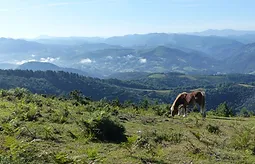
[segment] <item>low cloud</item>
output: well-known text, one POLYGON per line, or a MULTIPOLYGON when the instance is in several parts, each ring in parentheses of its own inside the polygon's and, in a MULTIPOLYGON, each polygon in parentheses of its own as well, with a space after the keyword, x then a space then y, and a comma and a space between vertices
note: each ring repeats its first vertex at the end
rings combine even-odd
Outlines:
POLYGON ((130 59, 135 57, 131 54, 128 55, 123 57, 126 59, 130 59))
POLYGON ((147 63, 147 59, 145 58, 141 58, 140 57, 139 62, 143 64, 143 63, 147 63))
POLYGON ((28 62, 33 62, 38 61, 34 59, 30 59, 28 60, 24 60, 15 62, 16 65, 21 65, 28 62))
MULTIPOLYGON (((48 58, 40 58, 40 60, 32 59, 23 60, 19 61, 16 60, 14 63, 14 64, 19 65, 21 65, 28 62, 47 62, 51 63, 59 60, 61 58, 57 57, 59 58, 46 57, 48 58)), ((33 54, 32 57, 34 57, 33 54)))
POLYGON ((89 64, 93 62, 91 59, 87 58, 83 59, 79 62, 82 64, 89 64))
POLYGON ((113 59, 113 57, 111 56, 107 56, 106 59, 113 59))
POLYGON ((48 57, 46 58, 40 58, 40 62, 53 62, 59 60, 61 58, 54 58, 48 57))

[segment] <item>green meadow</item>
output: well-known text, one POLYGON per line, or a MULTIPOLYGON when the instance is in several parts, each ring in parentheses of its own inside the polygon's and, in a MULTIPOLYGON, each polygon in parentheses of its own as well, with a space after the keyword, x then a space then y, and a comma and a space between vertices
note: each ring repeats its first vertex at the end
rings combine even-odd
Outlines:
POLYGON ((71 92, 69 97, 59 97, 33 94, 24 89, 0 90, 0 164, 12 163, 16 164, 23 163, 57 163, 61 164, 74 163, 83 163, 87 164, 94 163, 120 163, 124 164, 137 163, 145 164, 154 163, 166 164, 171 163, 239 163, 254 163, 255 159, 255 119, 253 116, 245 117, 241 116, 229 117, 221 117, 212 112, 208 112, 207 117, 204 121, 200 114, 195 112, 191 113, 185 118, 180 116, 170 117, 169 112, 170 104, 149 104, 147 102, 137 105, 128 102, 121 104, 118 100, 110 101, 103 100, 97 101, 93 101, 77 92, 71 92))

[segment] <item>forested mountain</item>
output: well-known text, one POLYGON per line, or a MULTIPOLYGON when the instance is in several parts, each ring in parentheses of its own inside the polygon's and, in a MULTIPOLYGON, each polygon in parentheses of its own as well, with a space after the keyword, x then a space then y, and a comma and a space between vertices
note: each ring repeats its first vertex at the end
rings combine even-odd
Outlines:
POLYGON ((122 102, 129 101, 137 103, 144 101, 146 98, 150 102, 161 102, 171 104, 179 93, 184 91, 188 91, 201 88, 206 91, 207 102, 207 109, 215 109, 220 103, 227 102, 230 106, 236 110, 238 110, 242 107, 246 107, 250 110, 254 110, 255 102, 254 104, 255 92, 255 75, 246 75, 240 74, 211 76, 205 75, 204 76, 200 75, 194 76, 177 73, 167 73, 169 74, 161 73, 144 75, 144 78, 133 80, 126 80, 110 79, 104 80, 95 78, 80 76, 77 74, 63 72, 45 71, 47 72, 40 71, 6 70, 0 70, 0 88, 9 89, 11 88, 22 87, 26 88, 35 93, 61 95, 66 95, 74 90, 80 90, 85 96, 90 97, 94 100, 106 99, 111 100, 118 99, 122 102))
POLYGON ((66 95, 70 92, 74 90, 80 90, 85 96, 92 97, 93 100, 99 100, 103 98, 114 99, 118 97, 123 101, 125 100, 132 99, 135 101, 139 101, 143 96, 138 96, 131 92, 128 92, 120 88, 115 85, 112 85, 105 81, 95 78, 81 76, 77 74, 69 73, 61 71, 56 72, 54 71, 48 71, 44 72, 42 71, 16 70, 0 70, 0 88, 4 88, 8 89, 18 87, 22 87, 26 88, 35 93, 45 94, 62 95, 66 95))

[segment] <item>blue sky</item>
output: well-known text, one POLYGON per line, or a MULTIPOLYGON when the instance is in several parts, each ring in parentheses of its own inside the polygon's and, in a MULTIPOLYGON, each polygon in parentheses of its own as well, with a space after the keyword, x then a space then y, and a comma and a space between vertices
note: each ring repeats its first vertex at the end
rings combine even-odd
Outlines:
POLYGON ((0 0, 0 37, 25 38, 32 38, 40 35, 61 36, 112 36, 139 33, 161 32, 174 33, 202 31, 208 29, 225 29, 248 30, 255 30, 255 1, 253 0, 0 0))

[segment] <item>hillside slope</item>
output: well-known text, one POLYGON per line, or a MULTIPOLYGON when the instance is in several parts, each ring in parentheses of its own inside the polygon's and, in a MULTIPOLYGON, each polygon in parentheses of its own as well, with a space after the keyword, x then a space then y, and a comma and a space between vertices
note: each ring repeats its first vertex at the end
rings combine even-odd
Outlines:
POLYGON ((102 101, 91 101, 83 97, 75 97, 68 99, 53 97, 42 96, 37 94, 32 94, 22 89, 14 90, 0 90, 0 104, 1 108, 0 113, 0 163, 35 163, 39 164, 50 163, 56 164, 63 163, 107 163, 111 164, 118 163, 159 163, 163 164, 172 163, 239 163, 253 163, 255 159, 254 152, 255 142, 254 144, 255 134, 253 130, 255 123, 255 118, 233 117, 220 117, 208 114, 206 119, 202 120, 201 115, 194 113, 190 114, 185 118, 177 116, 173 118, 167 116, 167 110, 169 108, 166 104, 158 105, 150 105, 146 108, 133 106, 122 106, 115 102, 109 103, 102 101))

